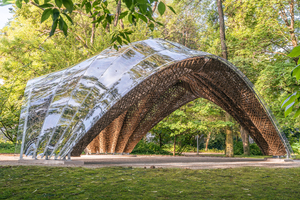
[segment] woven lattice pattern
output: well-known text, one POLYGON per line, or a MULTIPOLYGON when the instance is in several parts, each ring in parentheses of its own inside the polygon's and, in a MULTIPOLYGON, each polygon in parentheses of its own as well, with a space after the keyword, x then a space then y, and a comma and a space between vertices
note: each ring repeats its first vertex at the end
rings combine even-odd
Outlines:
POLYGON ((94 153, 130 153, 138 142, 156 124, 171 113, 183 105, 197 98, 205 98, 215 103, 227 112, 246 129, 265 155, 285 155, 289 150, 289 145, 280 132, 269 112, 264 105, 249 81, 238 69, 228 62, 216 56, 202 52, 190 50, 178 44, 162 40, 145 40, 122 48, 119 52, 109 49, 94 57, 73 67, 30 81, 27 86, 25 92, 26 100, 21 113, 19 137, 23 139, 22 150, 26 155, 45 157, 63 158, 70 152, 76 157, 87 147, 94 153))

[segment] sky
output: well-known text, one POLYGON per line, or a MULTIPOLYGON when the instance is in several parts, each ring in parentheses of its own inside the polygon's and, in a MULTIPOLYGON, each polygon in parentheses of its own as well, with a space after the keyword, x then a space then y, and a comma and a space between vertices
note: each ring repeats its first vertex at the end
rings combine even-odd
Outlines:
POLYGON ((11 5, 6 5, 8 6, 0 6, 0 29, 2 29, 6 24, 6 23, 10 20, 8 19, 13 17, 13 14, 9 12, 9 8, 13 8, 12 7, 11 5))

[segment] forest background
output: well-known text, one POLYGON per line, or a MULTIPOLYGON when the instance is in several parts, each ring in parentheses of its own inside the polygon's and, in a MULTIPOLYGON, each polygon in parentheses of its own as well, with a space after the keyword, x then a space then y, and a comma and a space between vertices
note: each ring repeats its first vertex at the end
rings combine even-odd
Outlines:
MULTIPOLYGON (((72 21, 65 19, 64 24, 69 29, 67 38, 64 27, 58 28, 53 32, 53 22, 50 18, 41 23, 41 18, 45 9, 35 6, 36 1, 23 2, 21 9, 14 5, 14 17, 0 32, 0 78, 2 82, 0 89, 0 131, 13 143, 16 139, 20 110, 27 80, 68 67, 96 54, 111 46, 114 39, 112 33, 133 30, 129 36, 131 42, 152 38, 161 38, 176 42, 193 49, 199 50, 222 56, 219 28, 219 17, 216 1, 206 0, 166 0, 165 4, 173 7, 176 13, 167 8, 161 16, 161 9, 155 9, 158 4, 153 3, 153 19, 160 22, 157 27, 152 26, 153 22, 144 22, 142 17, 133 24, 131 18, 123 18, 121 23, 114 26, 95 26, 93 16, 82 12, 78 9, 70 14, 72 21)), ((287 95, 299 90, 297 79, 291 76, 291 72, 296 66, 298 59, 287 56, 298 43, 299 32, 300 0, 224 0, 223 4, 228 60, 240 69, 251 81, 269 106, 289 140, 295 153, 300 153, 299 130, 299 118, 295 118, 291 115, 285 116, 281 103, 287 95)), ((225 120, 225 112, 213 103, 203 99, 198 99, 177 110, 154 127, 151 131, 155 136, 156 149, 160 150, 164 145, 173 143, 178 145, 177 151, 182 152, 189 146, 195 146, 195 136, 199 135, 203 142, 202 148, 222 150, 225 148, 225 127, 230 127, 233 132, 236 146, 241 142, 240 127, 233 119, 230 123, 225 120)), ((137 147, 145 146, 142 141, 137 147)), ((126 43, 127 39, 126 38, 120 42, 126 43)))

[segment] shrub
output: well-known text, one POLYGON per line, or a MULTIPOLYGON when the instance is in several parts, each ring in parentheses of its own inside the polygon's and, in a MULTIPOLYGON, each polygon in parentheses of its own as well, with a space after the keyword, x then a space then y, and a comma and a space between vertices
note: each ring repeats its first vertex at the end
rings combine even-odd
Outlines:
POLYGON ((162 149, 161 149, 159 145, 154 143, 155 142, 145 142, 144 140, 140 140, 142 141, 139 141, 137 145, 136 145, 134 149, 131 153, 134 154, 155 154, 166 155, 170 155, 170 152, 166 151, 162 149))
POLYGON ((294 153, 299 154, 300 154, 300 142, 296 142, 291 145, 291 146, 294 152, 294 153))
POLYGON ((240 141, 236 142, 235 140, 234 145, 234 155, 242 155, 244 153, 243 150, 243 143, 240 141))
POLYGON ((205 149, 200 149, 199 152, 204 153, 224 153, 224 150, 220 150, 215 148, 211 149, 208 149, 206 152, 205 149))
MULTIPOLYGON (((234 142, 234 155, 240 155, 244 154, 243 149, 243 142, 241 141, 237 141, 239 142, 234 142)), ((257 144, 253 143, 254 144, 250 144, 250 155, 263 155, 260 149, 257 144)))
POLYGON ((257 144, 253 143, 254 144, 250 144, 250 154, 253 155, 263 155, 260 149, 257 144))
POLYGON ((6 142, 1 140, 0 143, 0 153, 14 153, 15 151, 15 144, 11 143, 13 142, 8 141, 6 142))

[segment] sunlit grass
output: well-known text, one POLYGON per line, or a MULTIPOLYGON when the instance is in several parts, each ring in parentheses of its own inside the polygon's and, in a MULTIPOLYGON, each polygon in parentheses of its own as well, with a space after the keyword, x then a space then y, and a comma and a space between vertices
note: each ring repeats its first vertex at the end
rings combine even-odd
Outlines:
POLYGON ((3 167, 0 167, 0 198, 3 199, 103 199, 210 199, 299 199, 300 195, 299 185, 300 179, 300 168, 281 169, 249 167, 245 168, 204 170, 174 169, 154 169, 132 168, 123 168, 119 167, 91 169, 87 168, 69 168, 28 166, 3 167))

